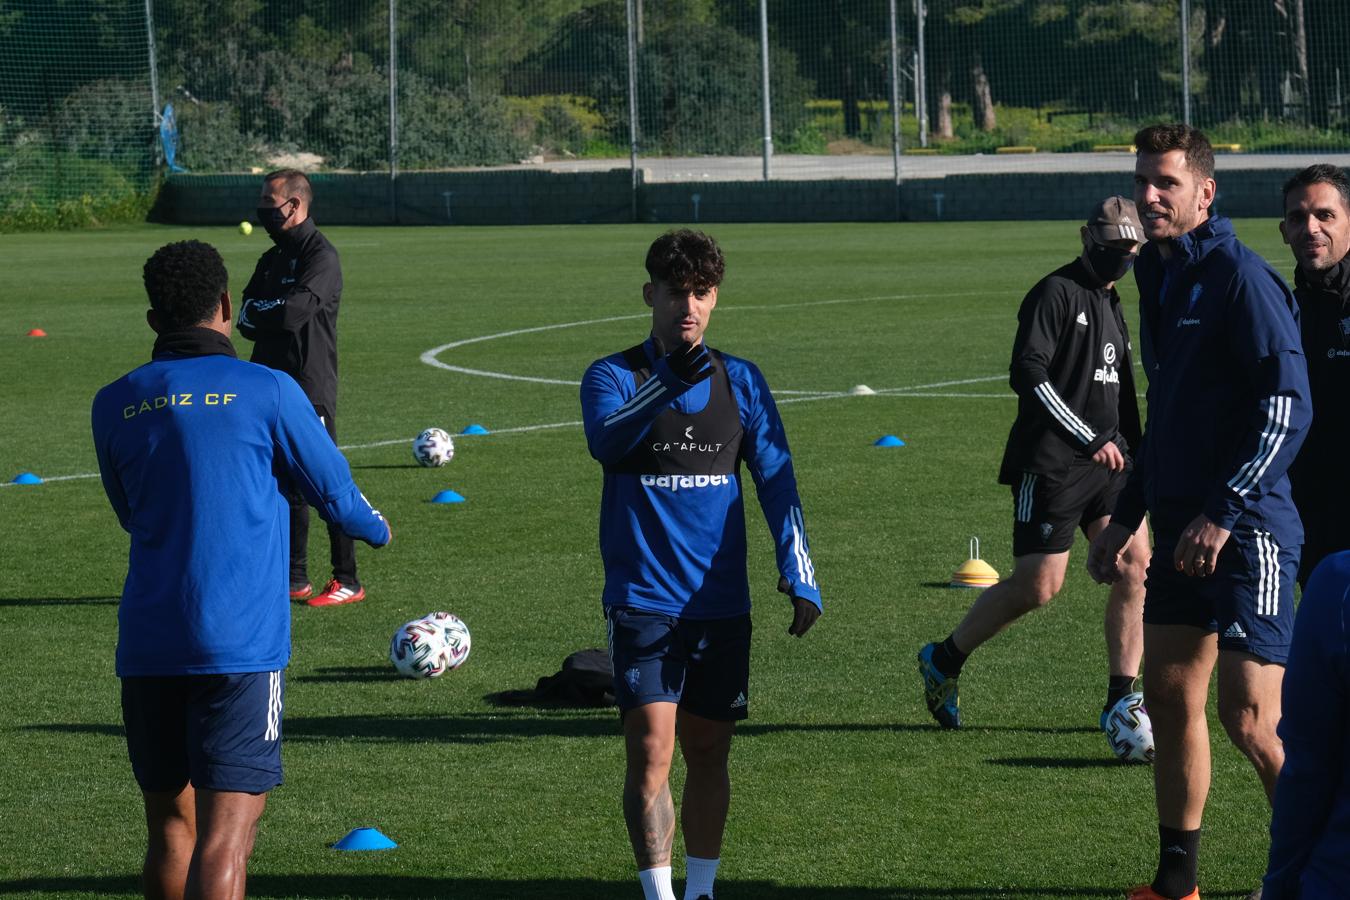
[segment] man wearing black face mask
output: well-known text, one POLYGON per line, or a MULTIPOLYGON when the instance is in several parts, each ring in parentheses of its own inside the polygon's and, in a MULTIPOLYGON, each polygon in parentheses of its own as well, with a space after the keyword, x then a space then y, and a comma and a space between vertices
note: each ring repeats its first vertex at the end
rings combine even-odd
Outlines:
MULTIPOLYGON (((956 681, 969 654, 1025 614, 1047 604, 1061 589, 1075 532, 1080 527, 1090 539, 1105 526, 1126 477, 1131 449, 1137 446, 1141 430, 1132 375, 1130 342, 1114 283, 1128 271, 1143 241, 1137 210, 1131 200, 1114 196, 1097 205, 1081 231, 1083 250, 1078 258, 1042 279, 1021 303, 1009 379, 1019 398, 1018 414, 1010 432, 999 481, 1012 487, 1014 506, 1013 575, 984 591, 946 641, 925 645, 918 657, 929 711, 944 728, 961 727, 956 681)), ((1133 689, 1142 653, 1143 574, 1149 551, 1146 528, 1140 527, 1126 550, 1125 576, 1111 588, 1105 623, 1110 679, 1100 722, 1113 752, 1123 756, 1130 750, 1111 738, 1117 715, 1147 731, 1147 714, 1139 706, 1143 696, 1133 689)))
MULTIPOLYGON (((275 245, 261 256, 252 277, 243 291, 238 325, 239 333, 256 344, 250 361, 286 372, 296 379, 336 442, 337 356, 336 332, 342 277, 337 251, 308 217, 313 191, 305 173, 286 168, 264 176, 257 212, 258 220, 275 245)), ((357 577, 353 541, 339 530, 329 526, 332 580, 315 596, 307 574, 309 508, 298 488, 287 494, 291 505, 290 590, 292 600, 306 600, 310 606, 328 606, 361 601, 366 594, 357 577)))

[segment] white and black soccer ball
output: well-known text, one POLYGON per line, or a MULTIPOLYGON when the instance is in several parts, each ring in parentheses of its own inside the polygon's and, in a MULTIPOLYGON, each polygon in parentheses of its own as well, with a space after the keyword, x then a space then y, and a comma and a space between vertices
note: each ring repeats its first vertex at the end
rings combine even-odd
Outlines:
POLYGON ((414 439, 412 446, 413 456, 422 467, 440 467, 450 462, 454 455, 454 443, 452 437, 441 428, 427 428, 414 439))
POLYGON ((1102 727, 1112 752, 1122 761, 1140 763, 1152 763, 1155 751, 1151 721, 1144 704, 1144 695, 1140 692, 1132 692, 1116 702, 1104 716, 1102 727))
POLYGON ((428 614, 422 620, 442 630, 447 649, 446 654, 448 668, 453 669, 457 668, 467 660, 471 647, 471 636, 467 625, 460 619, 451 613, 439 611, 428 614))
POLYGON ((424 679, 440 676, 451 668, 451 653, 444 627, 421 618, 404 623, 393 635, 389 653, 390 660, 397 671, 403 676, 416 679, 424 679))

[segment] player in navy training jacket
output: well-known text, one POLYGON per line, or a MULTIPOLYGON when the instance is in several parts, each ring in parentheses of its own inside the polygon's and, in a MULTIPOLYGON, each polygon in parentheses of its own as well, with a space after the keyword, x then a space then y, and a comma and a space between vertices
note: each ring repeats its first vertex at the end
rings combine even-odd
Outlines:
POLYGON ((1092 543, 1088 569, 1102 582, 1118 577, 1118 553, 1148 511, 1155 537, 1145 594, 1145 697, 1155 735, 1155 788, 1159 822, 1159 865, 1153 882, 1131 895, 1142 900, 1192 897, 1197 890, 1198 842, 1210 775, 1210 748, 1205 713, 1211 673, 1218 662, 1219 718, 1232 741, 1250 760, 1270 795, 1283 757, 1278 736, 1280 687, 1293 621, 1293 590, 1302 532, 1286 473, 1311 421, 1307 369, 1301 346, 1296 305, 1288 286, 1269 265, 1237 240, 1230 222, 1211 210, 1215 192, 1213 151, 1204 135, 1186 125, 1158 125, 1136 134, 1135 198, 1149 242, 1134 267, 1140 294, 1140 341, 1149 382, 1147 423, 1136 465, 1107 528, 1092 543))
POLYGON ((1350 311, 1350 176, 1338 167, 1320 163, 1297 172, 1284 186, 1284 216, 1278 228, 1296 260, 1294 297, 1298 300, 1304 353, 1307 360, 1314 419, 1306 439, 1290 471, 1293 494, 1305 532, 1298 575, 1302 584, 1325 555, 1350 548, 1350 481, 1345 476, 1344 456, 1350 439, 1350 311))
POLYGON ((722 252, 708 235, 685 230, 662 235, 649 249, 643 297, 653 316, 648 340, 590 365, 580 386, 583 421, 591 455, 605 467, 600 517, 600 548, 605 570, 604 605, 627 751, 623 807, 643 889, 648 900, 672 900, 670 861, 675 818, 667 780, 677 728, 688 771, 682 803, 687 870, 686 898, 711 897, 730 794, 727 761, 735 722, 747 716, 750 633, 750 604, 740 466, 743 461, 752 475, 777 553, 779 589, 793 599, 792 635, 805 634, 821 610, 786 434, 766 382, 754 364, 708 348, 702 341, 724 271, 722 252))
POLYGON ((161 248, 145 265, 149 324, 157 335, 151 360, 99 391, 92 406, 92 429, 103 485, 120 522, 131 538, 128 573, 121 599, 116 657, 130 760, 144 797, 150 839, 143 872, 147 896, 244 897, 246 864, 268 791, 281 782, 280 737, 285 668, 290 652, 288 557, 289 509, 278 479, 292 478, 325 518, 375 547, 389 543, 390 527, 354 485, 348 465, 290 375, 237 359, 230 339, 232 312, 225 267, 214 247, 190 240, 161 248))
POLYGON ((1350 896, 1350 625, 1350 552, 1342 551, 1328 556, 1312 573, 1300 602, 1283 687, 1283 715, 1278 729, 1286 755, 1275 790, 1269 862, 1262 900, 1338 900, 1350 896))

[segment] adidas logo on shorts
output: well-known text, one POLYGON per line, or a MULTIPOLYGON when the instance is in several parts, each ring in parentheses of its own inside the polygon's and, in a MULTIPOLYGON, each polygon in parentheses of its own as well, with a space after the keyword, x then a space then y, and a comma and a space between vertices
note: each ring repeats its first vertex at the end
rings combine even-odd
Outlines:
POLYGON ((1224 638, 1235 639, 1246 639, 1248 635, 1239 623, 1235 621, 1228 628, 1224 633, 1224 638))
POLYGON ((730 709, 737 709, 747 707, 747 699, 744 692, 739 692, 737 697, 730 705, 730 709))

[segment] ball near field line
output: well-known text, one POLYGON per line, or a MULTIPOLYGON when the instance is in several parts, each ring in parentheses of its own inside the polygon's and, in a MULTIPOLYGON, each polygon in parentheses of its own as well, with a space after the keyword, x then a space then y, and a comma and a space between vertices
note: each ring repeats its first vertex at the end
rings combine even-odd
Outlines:
POLYGON ((251 234, 253 230, 253 227, 251 223, 247 221, 241 221, 238 226, 240 234, 247 236, 251 234))

